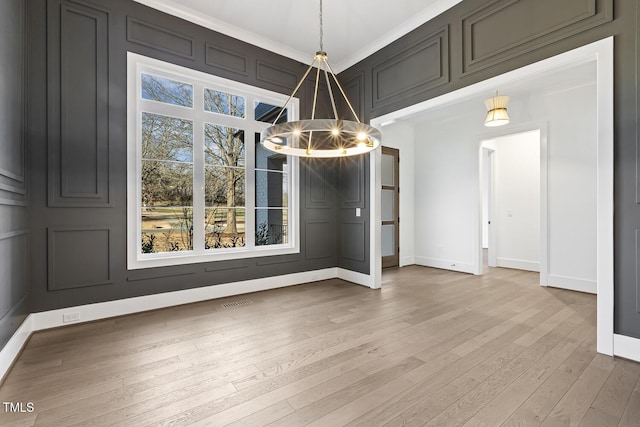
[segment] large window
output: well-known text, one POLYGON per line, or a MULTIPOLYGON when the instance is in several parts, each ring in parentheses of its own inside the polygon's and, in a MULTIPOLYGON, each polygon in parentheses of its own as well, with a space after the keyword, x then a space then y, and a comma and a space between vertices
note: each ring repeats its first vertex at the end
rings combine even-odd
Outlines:
MULTIPOLYGON (((294 159, 265 150, 259 145, 259 135, 275 118, 286 100, 286 96, 134 54, 128 53, 128 265, 130 269, 298 252, 297 219, 297 163, 294 159)), ((296 120, 297 104, 295 99, 279 121, 296 120)))

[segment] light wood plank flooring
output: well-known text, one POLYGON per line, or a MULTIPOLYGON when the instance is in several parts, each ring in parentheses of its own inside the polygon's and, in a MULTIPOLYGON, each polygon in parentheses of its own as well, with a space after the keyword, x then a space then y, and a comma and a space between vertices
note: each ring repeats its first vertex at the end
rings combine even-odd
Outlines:
POLYGON ((9 414, 0 409, 0 426, 144 426, 148 425, 245 426, 402 426, 640 426, 640 364, 595 353, 595 296, 537 286, 538 274, 506 269, 489 269, 483 277, 413 266, 384 272, 383 289, 376 291, 338 280, 333 280, 205 302, 35 333, 0 389, 0 401, 34 402, 34 413, 9 414), (228 308, 223 303, 248 302, 228 308))

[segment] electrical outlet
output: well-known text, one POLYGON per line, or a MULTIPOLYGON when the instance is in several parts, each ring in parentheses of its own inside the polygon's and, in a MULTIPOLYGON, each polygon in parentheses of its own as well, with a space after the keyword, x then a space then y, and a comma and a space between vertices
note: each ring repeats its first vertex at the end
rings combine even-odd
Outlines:
POLYGON ((67 314, 63 314, 63 323, 67 323, 76 322, 80 320, 80 313, 65 313, 67 314))

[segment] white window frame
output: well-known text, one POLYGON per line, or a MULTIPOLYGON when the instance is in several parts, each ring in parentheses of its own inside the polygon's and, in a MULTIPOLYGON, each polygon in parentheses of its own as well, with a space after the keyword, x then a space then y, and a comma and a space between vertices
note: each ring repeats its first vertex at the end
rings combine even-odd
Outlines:
MULTIPOLYGON (((127 56, 127 264, 128 270, 287 254, 300 253, 299 234, 299 158, 289 156, 287 160, 289 178, 288 199, 288 243, 260 246, 255 245, 256 218, 255 193, 255 147, 254 134, 261 132, 271 124, 253 120, 255 100, 281 106, 287 101, 288 96, 129 52, 127 56), (190 251, 170 252, 143 254, 141 248, 142 229, 141 218, 141 135, 143 111, 193 121, 193 160, 194 168, 193 205, 194 249, 190 251), (245 132, 245 247, 221 248, 205 250, 204 245, 204 122, 241 129, 245 132), (141 99, 141 73, 163 77, 193 85, 193 108, 141 99), (245 97, 245 117, 241 118, 204 111, 204 87, 245 97), (152 104, 153 110, 144 109, 152 104), (202 165, 199 171, 196 165, 202 165)), ((297 120, 300 100, 293 98, 288 107, 288 121, 297 120)))

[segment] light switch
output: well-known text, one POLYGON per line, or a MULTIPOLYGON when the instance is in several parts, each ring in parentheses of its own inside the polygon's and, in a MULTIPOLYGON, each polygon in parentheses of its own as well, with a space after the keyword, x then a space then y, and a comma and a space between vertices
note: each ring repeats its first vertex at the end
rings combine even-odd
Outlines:
POLYGON ((355 212, 355 216, 358 217, 362 216, 361 215, 361 208, 356 208, 355 212))
POLYGON ((513 217, 513 210, 507 210, 507 217, 513 217))

